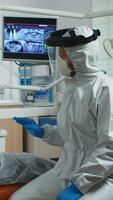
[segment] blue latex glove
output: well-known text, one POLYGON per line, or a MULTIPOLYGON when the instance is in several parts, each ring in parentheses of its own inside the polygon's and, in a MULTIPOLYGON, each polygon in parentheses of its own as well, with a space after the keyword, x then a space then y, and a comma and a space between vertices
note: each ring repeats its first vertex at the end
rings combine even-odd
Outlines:
POLYGON ((76 200, 80 199, 83 194, 79 191, 73 183, 62 192, 60 194, 57 198, 56 200, 76 200))
POLYGON ((23 127, 29 131, 33 136, 41 138, 44 136, 44 128, 39 127, 37 123, 32 119, 21 117, 14 117, 13 119, 18 123, 22 125, 23 125, 23 127))

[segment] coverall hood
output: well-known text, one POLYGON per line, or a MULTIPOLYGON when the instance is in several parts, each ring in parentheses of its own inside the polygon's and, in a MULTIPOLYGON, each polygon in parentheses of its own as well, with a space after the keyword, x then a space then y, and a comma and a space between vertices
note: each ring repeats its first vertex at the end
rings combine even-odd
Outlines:
MULTIPOLYGON (((93 76, 97 75, 100 71, 97 66, 98 58, 98 41, 96 40, 84 45, 80 45, 71 47, 68 47, 64 48, 67 53, 68 54, 77 74, 87 76, 93 76)), ((74 29, 75 33, 77 36, 82 35, 86 37, 88 37, 92 35, 93 34, 93 30, 88 27, 81 26, 74 29)), ((64 35, 68 37, 68 35, 70 33, 67 33, 64 35)))

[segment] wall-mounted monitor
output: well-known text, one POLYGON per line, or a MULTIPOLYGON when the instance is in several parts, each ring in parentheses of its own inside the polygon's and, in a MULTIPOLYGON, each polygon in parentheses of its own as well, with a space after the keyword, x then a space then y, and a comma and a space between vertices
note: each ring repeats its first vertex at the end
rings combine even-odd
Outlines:
POLYGON ((56 30, 57 19, 55 18, 39 18, 19 17, 12 17, 4 16, 3 19, 3 39, 2 56, 3 60, 8 60, 35 61, 47 61, 48 59, 47 47, 46 46, 45 41, 50 34, 56 30))

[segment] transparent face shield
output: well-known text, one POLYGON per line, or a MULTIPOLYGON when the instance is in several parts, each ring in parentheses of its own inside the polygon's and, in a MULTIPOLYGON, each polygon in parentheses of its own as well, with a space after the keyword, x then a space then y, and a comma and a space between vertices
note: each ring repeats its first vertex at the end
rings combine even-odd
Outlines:
POLYGON ((49 61, 50 63, 51 75, 54 76, 56 72, 56 48, 54 47, 48 47, 47 45, 48 53, 49 61))
POLYGON ((63 48, 55 47, 48 47, 48 53, 51 70, 51 74, 54 75, 56 75, 56 71, 57 72, 61 75, 63 75, 69 77, 73 77, 75 75, 75 71, 73 65, 66 52, 63 48))

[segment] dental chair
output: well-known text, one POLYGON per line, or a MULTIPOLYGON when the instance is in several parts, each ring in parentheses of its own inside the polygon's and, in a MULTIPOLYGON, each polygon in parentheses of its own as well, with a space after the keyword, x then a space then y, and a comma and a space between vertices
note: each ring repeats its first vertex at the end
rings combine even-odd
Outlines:
POLYGON ((56 162, 52 160, 45 158, 40 157, 30 153, 21 152, 23 153, 1 153, 0 156, 0 196, 0 200, 8 200, 13 193, 26 184, 31 181, 35 178, 53 168, 56 162), (28 175, 29 173, 29 177, 28 175))
POLYGON ((26 184, 24 184, 18 183, 20 184, 16 184, 6 185, 0 186, 0 200, 8 200, 11 195, 24 185, 26 184))

